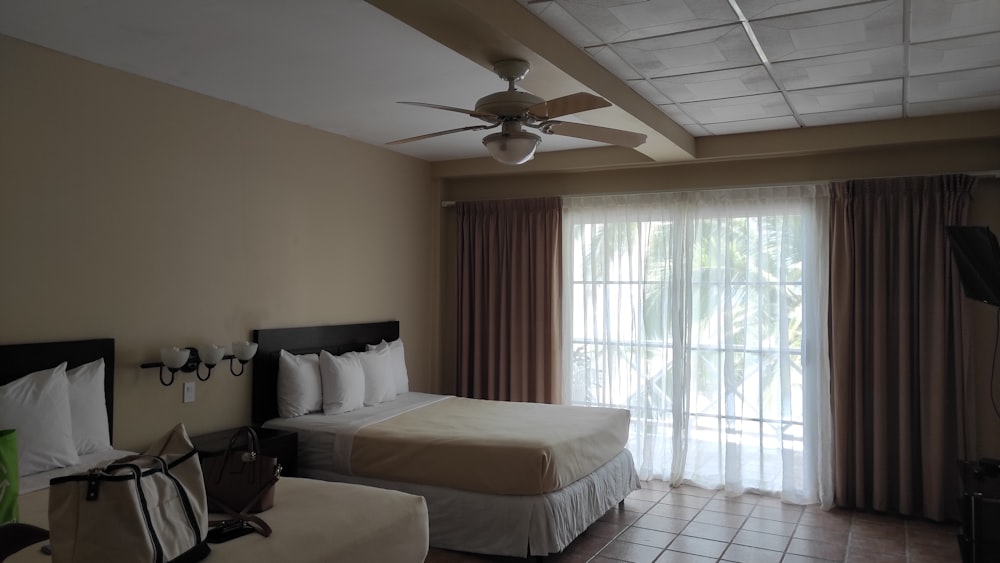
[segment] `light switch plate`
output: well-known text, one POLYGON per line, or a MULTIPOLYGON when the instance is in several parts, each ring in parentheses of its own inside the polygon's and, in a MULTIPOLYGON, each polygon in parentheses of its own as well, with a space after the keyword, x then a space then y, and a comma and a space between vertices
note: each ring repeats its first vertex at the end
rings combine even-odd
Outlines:
POLYGON ((195 401, 195 382, 184 382, 183 391, 183 403, 191 403, 195 401))

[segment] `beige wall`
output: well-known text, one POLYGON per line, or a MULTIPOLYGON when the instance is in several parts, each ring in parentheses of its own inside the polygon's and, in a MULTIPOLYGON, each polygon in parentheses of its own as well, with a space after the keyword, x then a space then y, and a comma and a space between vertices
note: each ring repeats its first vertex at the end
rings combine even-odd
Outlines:
POLYGON ((437 281, 436 204, 440 196, 426 163, 377 148, 278 120, 237 106, 78 60, 0 35, 0 343, 114 336, 117 346, 115 442, 119 447, 138 448, 180 420, 195 434, 249 422, 249 377, 235 378, 223 371, 197 386, 197 401, 182 405, 181 386, 161 387, 153 370, 138 370, 140 362, 157 360, 159 347, 248 339, 253 328, 400 319, 413 387, 436 392, 434 339, 437 309, 431 288, 437 281))
MULTIPOLYGON (((567 195, 661 191, 669 190, 814 182, 837 179, 938 174, 1000 170, 1000 138, 919 144, 907 147, 868 148, 857 151, 839 151, 833 154, 719 162, 703 162, 626 170, 575 173, 521 174, 504 176, 452 178, 446 181, 442 194, 443 201, 453 201, 567 195)), ((1000 457, 1000 422, 989 401, 989 371, 995 337, 996 308, 967 302, 973 329, 972 352, 975 382, 974 429, 970 434, 973 457, 1000 457)), ((455 326, 455 213, 453 207, 440 209, 442 237, 442 286, 441 290, 442 358, 454 358, 455 326)), ((988 224, 995 233, 1000 233, 1000 180, 986 179, 981 181, 970 214, 970 224, 988 224)), ((454 385, 456 366, 446 360, 441 367, 442 386, 454 385)))

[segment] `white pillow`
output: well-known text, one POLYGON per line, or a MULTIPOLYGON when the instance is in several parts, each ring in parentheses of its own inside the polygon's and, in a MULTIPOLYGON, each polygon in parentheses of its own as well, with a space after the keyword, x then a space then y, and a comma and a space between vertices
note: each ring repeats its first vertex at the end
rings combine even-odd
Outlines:
POLYGON ((351 352, 341 355, 335 356, 326 351, 322 351, 320 355, 320 371, 322 386, 322 405, 324 414, 337 414, 355 410, 364 407, 365 381, 364 372, 357 352, 351 352))
POLYGON ((358 354, 364 374, 365 382, 364 398, 363 402, 365 406, 371 406, 383 402, 395 400, 396 396, 389 351, 387 348, 382 350, 372 350, 364 352, 358 354))
POLYGON ((390 359, 392 364, 393 376, 397 395, 409 392, 408 379, 408 374, 405 362, 405 352, 402 340, 398 339, 388 343, 383 339, 379 345, 368 345, 367 350, 380 350, 388 347, 390 354, 390 359))
POLYGON ((68 387, 64 362, 57 367, 32 373, 0 387, 0 428, 15 429, 16 433, 19 474, 24 475, 77 464, 79 460, 72 433, 68 387))
POLYGON ((321 385, 318 354, 294 355, 284 350, 280 350, 277 389, 277 403, 279 416, 286 418, 295 417, 322 410, 322 389, 321 385))
POLYGON ((69 383, 68 389, 73 437, 78 455, 111 450, 109 423, 105 394, 105 362, 102 358, 67 371, 66 375, 69 383))

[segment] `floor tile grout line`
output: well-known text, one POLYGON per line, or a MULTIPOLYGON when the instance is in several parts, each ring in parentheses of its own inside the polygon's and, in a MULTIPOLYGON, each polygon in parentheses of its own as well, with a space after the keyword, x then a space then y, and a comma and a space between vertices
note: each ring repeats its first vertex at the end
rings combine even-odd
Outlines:
MULTIPOLYGON (((789 552, 792 540, 796 539, 796 534, 804 524, 803 519, 806 513, 806 507, 796 506, 797 512, 794 523, 783 520, 772 520, 776 522, 785 522, 793 525, 785 543, 785 548, 779 551, 771 550, 765 547, 744 545, 735 543, 735 538, 741 531, 745 531, 784 537, 784 534, 771 534, 754 530, 749 530, 744 527, 753 516, 753 509, 749 514, 730 513, 711 510, 707 507, 712 500, 732 500, 728 498, 720 499, 719 494, 725 492, 720 490, 715 491, 712 496, 694 495, 685 495, 685 491, 679 490, 679 487, 671 487, 668 491, 653 489, 664 493, 656 502, 651 501, 651 506, 642 511, 638 512, 639 516, 624 528, 615 534, 598 552, 591 556, 589 560, 595 559, 606 548, 628 530, 633 528, 638 520, 645 516, 650 514, 653 507, 663 504, 684 508, 693 508, 685 505, 676 505, 664 500, 671 494, 676 494, 694 497, 704 500, 702 504, 691 517, 684 519, 685 525, 665 547, 652 546, 635 542, 621 541, 659 549, 657 559, 665 554, 678 537, 685 535, 684 531, 705 512, 717 512, 721 514, 734 515, 743 517, 743 521, 739 527, 734 528, 717 524, 714 525, 736 530, 734 537, 726 542, 698 536, 684 536, 699 539, 718 541, 726 545, 721 554, 715 558, 716 562, 724 562, 725 554, 731 546, 738 545, 754 549, 762 549, 780 554, 783 558, 789 555, 799 555, 789 552)), ((844 546, 844 554, 840 560, 842 562, 849 558, 849 548, 854 530, 854 520, 853 515, 848 528, 848 537, 844 546)), ((750 504, 756 509, 758 507, 771 508, 780 510, 784 507, 778 507, 767 505, 763 505, 758 501, 768 497, 762 497, 751 504, 745 502, 739 504, 750 504)), ((908 534, 905 541, 907 561, 909 556, 908 549, 908 534)), ((770 518, 756 517, 761 520, 772 521, 770 518)), ((818 543, 833 544, 840 542, 827 542, 822 541, 818 543)), ((806 541, 811 541, 807 538, 797 538, 806 541)), ((744 495, 739 495, 742 499, 747 500, 744 495)))
POLYGON ((852 513, 850 524, 848 529, 847 544, 845 548, 845 552, 844 561, 849 561, 850 552, 853 536, 855 532, 854 521, 854 516, 852 513))
MULTIPOLYGON (((794 527, 792 528, 792 532, 786 545, 782 553, 782 560, 789 554, 788 550, 791 546, 793 539, 795 539, 795 532, 798 531, 798 528, 801 522, 802 516, 804 513, 803 509, 799 514, 794 527)), ((840 561, 844 561, 843 557, 840 561)))
MULTIPOLYGON (((618 532, 617 534, 600 548, 588 559, 588 563, 600 555, 600 553, 627 530, 633 527, 638 518, 637 519, 618 532)), ((652 508, 652 506, 645 511, 640 513, 641 515, 639 518, 646 515, 652 508)), ((662 501, 662 496, 660 501, 657 501, 651 504, 655 506, 662 501)), ((671 492, 672 491, 667 491, 664 495, 664 497, 671 492)), ((619 509, 624 511, 624 507, 619 509)), ((656 489, 648 489, 651 490, 658 490, 656 489)), ((662 552, 657 557, 658 559, 662 552)), ((642 490, 641 488, 636 490, 642 490)))
MULTIPOLYGON (((630 522, 610 537, 594 536, 596 548, 582 549, 577 556, 590 562, 601 556, 600 552, 613 542, 618 541, 654 549, 658 559, 671 552, 670 547, 679 536, 685 535, 684 530, 707 512, 720 513, 720 509, 709 505, 714 501, 732 501, 751 506, 750 512, 746 514, 729 512, 721 513, 740 516, 743 520, 738 528, 706 521, 701 523, 729 528, 737 531, 731 540, 724 542, 725 546, 721 554, 714 558, 705 558, 716 563, 730 563, 725 558, 725 552, 734 545, 755 550, 765 550, 783 557, 792 556, 806 558, 812 557, 789 552, 792 540, 799 539, 808 542, 816 542, 839 546, 843 549, 841 563, 851 560, 852 554, 863 556, 867 550, 855 544, 854 539, 865 539, 859 535, 865 526, 889 524, 894 527, 901 526, 903 537, 902 563, 914 563, 912 550, 919 544, 911 541, 911 534, 915 537, 923 537, 917 531, 923 520, 900 516, 884 522, 878 518, 868 518, 868 511, 856 511, 846 510, 840 513, 841 518, 846 516, 846 533, 843 540, 829 541, 824 537, 795 537, 805 527, 814 527, 820 530, 834 522, 828 522, 822 518, 807 518, 813 510, 811 507, 770 501, 772 497, 753 493, 727 497, 724 490, 707 491, 710 495, 692 494, 682 487, 669 487, 665 490, 661 489, 650 489, 659 495, 657 500, 635 499, 647 507, 636 510, 628 510, 630 522), (649 515, 656 505, 671 505, 676 508, 687 508, 695 511, 690 516, 676 519, 684 524, 665 547, 624 540, 620 537, 630 529, 657 530, 657 528, 642 528, 635 525, 638 520, 649 515), (756 542, 736 543, 735 538, 742 530, 768 536, 778 536, 786 539, 785 547, 780 551, 756 542), (753 516, 756 507, 770 509, 783 510, 787 505, 796 511, 793 523, 772 517, 753 516), (783 530, 769 529, 765 531, 751 530, 745 528, 751 518, 777 523, 785 522, 791 525, 787 532, 783 530), (671 495, 689 497, 697 497, 701 504, 697 508, 687 507, 683 504, 674 505, 666 498, 671 495)), ((945 534, 952 539, 958 527, 950 523, 943 523, 950 525, 945 534)), ((958 547, 953 540, 950 544, 956 558, 959 554, 958 547)), ((946 549, 940 540, 930 546, 937 549, 937 544, 942 544, 941 548, 946 549)), ((687 536, 692 538, 708 540, 713 539, 697 536, 687 536)), ((835 562, 836 561, 819 558, 815 561, 835 562)), ((622 561, 618 558, 605 556, 609 560, 622 561)), ((657 513, 658 518, 672 518, 657 513)), ((624 506, 616 512, 626 512, 624 506)), ((696 553, 697 557, 707 557, 696 553)), ((620 557, 630 557, 627 553, 620 557)), ((821 512, 817 515, 822 516, 825 511, 821 512)), ((671 533, 664 530, 660 532, 671 533)))
MULTIPOLYGON (((771 550, 757 546, 743 546, 748 548, 763 549, 769 551, 773 551, 780 554, 782 559, 789 554, 788 550, 791 545, 791 541, 795 538, 795 532, 801 523, 801 519, 805 512, 804 507, 800 507, 792 530, 785 543, 785 547, 780 551, 771 550)), ((726 542, 726 547, 720 555, 716 559, 717 563, 722 562, 725 554, 734 543, 736 535, 741 531, 755 532, 770 535, 784 536, 781 534, 767 534, 767 532, 757 532, 753 530, 746 530, 744 527, 752 516, 753 510, 748 514, 739 516, 744 516, 744 520, 740 527, 736 528, 737 532, 732 539, 726 542)), ((705 506, 709 503, 706 500, 706 504, 701 507, 695 515, 689 520, 689 524, 693 522, 700 514, 706 510, 705 506)), ((752 505, 756 508, 762 506, 759 501, 764 498, 772 498, 761 496, 752 505)), ((711 500, 715 500, 721 490, 719 490, 711 497, 708 498, 711 500)), ((762 520, 773 521, 767 518, 758 518, 762 520)), ((770 506, 764 506, 764 508, 775 508, 770 506)), ((739 496, 743 498, 744 494, 739 496)), ((734 544, 737 545, 744 545, 742 544, 734 544)))
MULTIPOLYGON (((666 499, 668 495, 675 494, 698 498, 702 500, 701 506, 697 508, 692 516, 683 518, 685 525, 665 547, 659 548, 659 557, 666 553, 677 537, 685 535, 685 530, 700 517, 709 512, 740 516, 744 519, 739 527, 735 527, 718 524, 713 525, 734 529, 738 532, 732 538, 724 542, 726 546, 721 555, 714 559, 718 562, 723 562, 725 551, 734 545, 751 548, 772 551, 783 556, 794 555, 801 557, 809 557, 790 552, 792 540, 799 539, 806 543, 815 542, 842 547, 841 563, 850 560, 851 556, 858 548, 854 545, 860 525, 856 514, 852 514, 848 523, 844 542, 806 537, 796 537, 805 527, 823 527, 821 522, 812 521, 805 522, 810 507, 794 505, 797 509, 795 518, 788 536, 784 534, 771 534, 767 531, 749 530, 745 527, 750 519, 754 517, 752 511, 748 514, 724 512, 708 505, 713 501, 722 500, 735 500, 730 498, 723 498, 725 493, 722 489, 714 491, 711 496, 699 495, 692 495, 678 487, 673 487, 666 491, 658 490, 664 494, 648 508, 640 512, 640 516, 649 515, 656 505, 663 504, 681 508, 691 508, 681 504, 675 505, 666 499), (758 545, 736 544, 735 537, 741 531, 750 531, 767 535, 785 536, 787 540, 784 549, 779 551, 758 545)), ((903 549, 901 555, 904 561, 909 562, 911 558, 913 545, 911 537, 915 520, 904 517, 902 521, 903 530, 903 549)), ((759 502, 770 497, 761 495, 756 502, 747 502, 748 498, 743 494, 736 498, 743 504, 780 510, 784 507, 759 502)), ((616 538, 629 529, 635 527, 635 521, 620 532, 616 538)), ((771 521, 771 518, 757 516, 756 518, 771 521)), ((688 537, 701 538, 689 534, 688 537)), ((780 519, 775 522, 788 522, 780 519)))

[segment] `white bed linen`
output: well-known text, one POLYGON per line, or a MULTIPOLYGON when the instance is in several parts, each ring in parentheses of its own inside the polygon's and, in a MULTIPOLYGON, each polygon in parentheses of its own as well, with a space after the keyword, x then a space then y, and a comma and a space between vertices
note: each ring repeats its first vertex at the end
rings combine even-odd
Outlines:
POLYGON ((334 473, 350 474, 351 447, 354 435, 364 427, 429 404, 449 398, 451 396, 412 392, 397 395, 396 400, 375 405, 336 415, 310 414, 292 418, 276 418, 264 423, 262 427, 296 431, 298 435, 298 461, 299 467, 321 468, 328 471, 332 469, 334 473))
MULTIPOLYGON (((425 500, 418 496, 342 483, 334 483, 295 478, 282 478, 276 486, 274 507, 259 515, 274 529, 270 538, 252 534, 224 543, 210 545, 212 552, 204 561, 240 563, 255 561, 289 563, 329 563, 334 562, 369 563, 422 563, 428 551, 427 512, 425 500)), ((20 497, 21 522, 48 528, 48 489, 42 489, 20 497)), ((51 563, 52 558, 41 553, 42 542, 19 551, 3 563, 51 563)))
POLYGON ((541 556, 561 551, 585 530, 629 494, 640 487, 631 454, 625 449, 620 454, 597 470, 563 489, 543 495, 525 496, 493 495, 418 484, 385 481, 335 473, 315 466, 300 466, 300 475, 309 478, 343 482, 397 490, 424 497, 427 503, 431 546, 460 551, 518 557, 541 556))
POLYGON ((134 452, 114 449, 86 454, 79 456, 79 463, 75 465, 36 473, 19 477, 19 494, 25 494, 49 487, 50 479, 85 472, 92 468, 105 465, 112 461, 136 453, 134 452))

